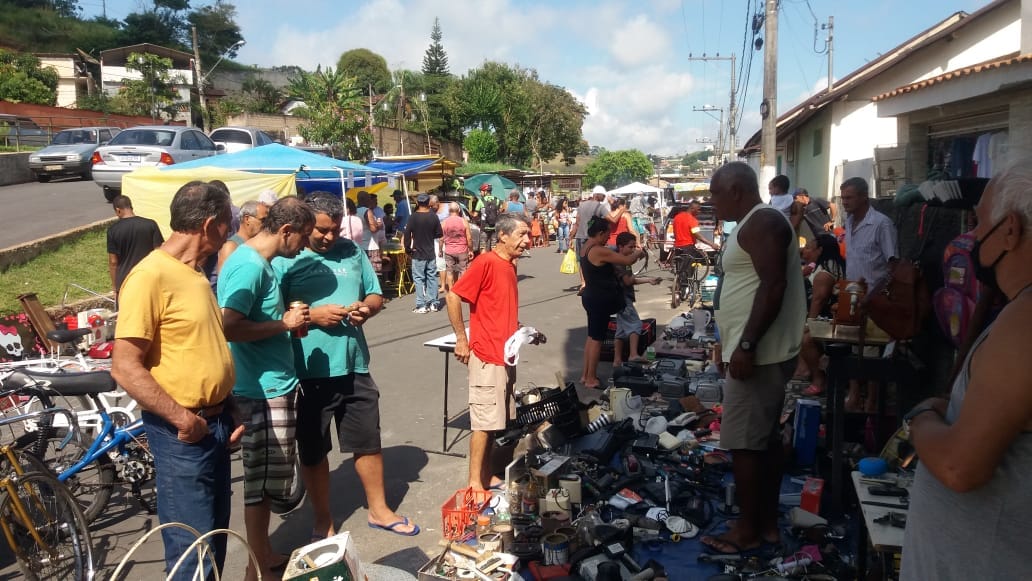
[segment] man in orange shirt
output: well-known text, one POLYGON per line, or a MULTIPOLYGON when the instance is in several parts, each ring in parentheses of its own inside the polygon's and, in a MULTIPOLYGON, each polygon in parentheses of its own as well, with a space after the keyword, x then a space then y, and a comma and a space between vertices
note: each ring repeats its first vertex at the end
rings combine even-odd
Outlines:
POLYGON ((715 249, 719 246, 712 240, 707 238, 701 234, 700 224, 697 217, 701 208, 701 204, 696 201, 691 201, 686 209, 682 209, 673 217, 674 245, 675 251, 685 249, 688 247, 695 247, 697 242, 702 242, 715 249))

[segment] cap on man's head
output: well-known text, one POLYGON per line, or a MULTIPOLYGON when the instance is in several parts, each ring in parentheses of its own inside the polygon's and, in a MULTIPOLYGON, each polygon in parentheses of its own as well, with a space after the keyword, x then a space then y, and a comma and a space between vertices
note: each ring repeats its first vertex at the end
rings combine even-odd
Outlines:
POLYGON ((799 187, 801 188, 796 188, 793 194, 794 197, 805 196, 809 196, 808 191, 804 188, 799 187))
POLYGON ((425 193, 421 193, 417 195, 416 201, 418 205, 424 206, 428 206, 430 201, 430 196, 425 193))
POLYGON ((392 197, 397 200, 399 200, 405 197, 403 192, 400 190, 394 190, 393 194, 392 192, 392 197))
POLYGON ((607 192, 606 188, 600 184, 595 186, 594 187, 592 191, 592 195, 605 195, 607 192))
POLYGON ((488 183, 484 183, 479 187, 480 191, 492 191, 492 185, 488 183))

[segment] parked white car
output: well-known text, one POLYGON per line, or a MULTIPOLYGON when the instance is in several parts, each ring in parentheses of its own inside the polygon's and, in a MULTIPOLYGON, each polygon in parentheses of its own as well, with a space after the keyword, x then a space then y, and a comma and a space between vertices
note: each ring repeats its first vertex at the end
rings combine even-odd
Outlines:
POLYGON ((263 131, 255 127, 233 126, 228 126, 215 129, 208 135, 215 143, 223 145, 227 153, 234 153, 273 143, 276 141, 263 131))
POLYGON ((140 167, 149 166, 166 166, 223 153, 226 147, 216 144, 200 130, 193 127, 163 126, 139 126, 124 130, 116 136, 105 146, 99 147, 92 156, 92 173, 94 180, 104 191, 105 199, 111 201, 120 193, 122 176, 140 167))

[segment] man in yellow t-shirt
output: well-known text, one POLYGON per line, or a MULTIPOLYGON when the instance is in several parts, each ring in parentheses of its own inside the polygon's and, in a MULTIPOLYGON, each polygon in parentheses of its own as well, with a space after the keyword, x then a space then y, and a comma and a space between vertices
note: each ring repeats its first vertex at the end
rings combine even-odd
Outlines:
MULTIPOLYGON (((112 376, 143 409, 142 420, 155 461, 159 521, 185 523, 203 534, 230 525, 230 463, 228 449, 242 435, 242 427, 236 427, 230 411, 229 395, 234 384, 234 366, 223 331, 221 314, 206 277, 200 269, 208 257, 218 252, 230 232, 231 202, 226 192, 197 180, 186 184, 175 195, 171 204, 171 237, 139 262, 125 280, 120 291, 120 312, 112 363, 112 376)), ((166 569, 170 570, 196 537, 180 528, 163 529, 166 569)), ((219 572, 226 557, 226 537, 218 534, 209 543, 219 572)), ((196 556, 187 556, 175 579, 191 579, 196 569, 196 556)), ((206 579, 211 572, 211 561, 204 561, 206 579)))

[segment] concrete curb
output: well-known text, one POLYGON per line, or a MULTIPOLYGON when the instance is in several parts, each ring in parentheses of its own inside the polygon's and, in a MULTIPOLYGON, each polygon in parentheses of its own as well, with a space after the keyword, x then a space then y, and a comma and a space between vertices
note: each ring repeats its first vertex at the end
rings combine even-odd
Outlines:
POLYGON ((0 273, 6 272, 10 267, 24 264, 41 255, 55 250, 65 243, 73 241, 88 233, 101 230, 106 230, 117 218, 113 217, 65 231, 55 235, 37 239, 32 241, 0 250, 0 273))

